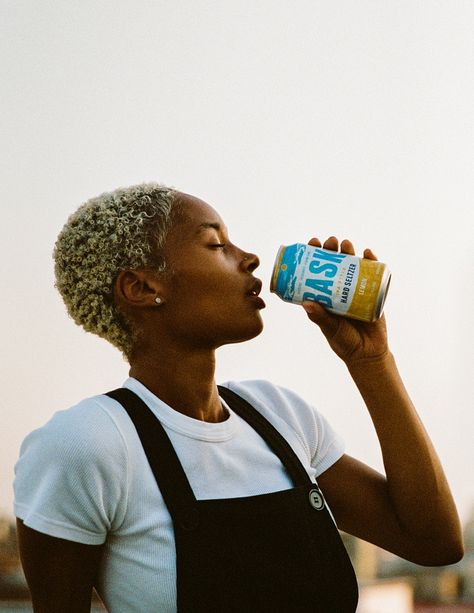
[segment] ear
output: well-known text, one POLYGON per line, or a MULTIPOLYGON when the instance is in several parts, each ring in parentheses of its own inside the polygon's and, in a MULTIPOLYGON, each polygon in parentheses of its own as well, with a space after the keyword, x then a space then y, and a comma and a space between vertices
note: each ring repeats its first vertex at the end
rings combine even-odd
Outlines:
POLYGON ((129 270, 121 271, 118 276, 115 283, 115 296, 118 303, 134 307, 156 307, 155 299, 158 294, 162 296, 163 290, 162 284, 156 277, 156 273, 145 270, 138 269, 136 270, 129 270))

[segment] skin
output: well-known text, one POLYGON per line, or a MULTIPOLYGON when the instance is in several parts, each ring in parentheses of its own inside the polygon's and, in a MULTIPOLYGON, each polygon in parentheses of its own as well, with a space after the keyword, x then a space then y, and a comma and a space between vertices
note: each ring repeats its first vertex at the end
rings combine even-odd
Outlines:
MULTIPOLYGON (((223 221, 212 207, 196 198, 182 193, 177 218, 162 251, 172 272, 158 277, 152 270, 122 271, 115 284, 115 299, 140 333, 130 359, 130 373, 171 407, 195 419, 216 422, 226 419, 215 384, 215 351, 222 345, 252 339, 262 331, 261 304, 247 294, 255 282, 253 273, 259 264, 258 257, 231 243, 223 221), (154 300, 158 295, 163 300, 159 306, 154 300), (210 223, 216 227, 199 227, 210 223)), ((319 327, 332 349, 344 362, 366 405, 374 425, 383 455, 385 474, 381 474, 346 454, 319 477, 318 482, 341 529, 419 564, 442 565, 457 562, 463 555, 462 533, 458 516, 441 464, 403 384, 388 344, 385 317, 371 324, 334 316, 316 302, 303 303, 310 323, 319 327)), ((69 542, 38 533, 18 520, 18 533, 22 561, 37 613, 89 612, 91 591, 101 558, 102 547, 69 542)), ((340 245, 336 237, 330 237, 323 244, 315 237, 310 244, 351 254, 355 253, 353 244, 345 239, 340 245)), ((365 249, 364 258, 377 259, 370 249, 365 249)))

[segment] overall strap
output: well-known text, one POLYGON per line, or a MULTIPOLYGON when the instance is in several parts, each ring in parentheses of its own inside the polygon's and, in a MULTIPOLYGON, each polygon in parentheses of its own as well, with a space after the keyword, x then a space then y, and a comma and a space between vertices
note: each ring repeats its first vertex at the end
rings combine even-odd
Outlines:
POLYGON ((127 412, 136 429, 152 471, 173 521, 177 521, 184 527, 192 528, 198 520, 195 505, 196 500, 186 475, 173 446, 161 423, 141 398, 134 392, 126 388, 120 388, 109 392, 106 395, 119 402, 127 412))
POLYGON ((234 391, 222 386, 218 386, 219 394, 239 416, 245 420, 265 441, 272 450, 279 458, 291 477, 295 486, 306 485, 314 485, 294 450, 276 428, 259 412, 248 402, 234 391))

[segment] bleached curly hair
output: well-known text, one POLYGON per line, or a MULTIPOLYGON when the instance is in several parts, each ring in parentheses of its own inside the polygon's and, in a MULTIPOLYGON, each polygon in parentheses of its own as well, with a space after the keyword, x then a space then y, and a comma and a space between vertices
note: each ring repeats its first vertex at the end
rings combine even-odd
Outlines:
POLYGON ((129 357, 132 348, 134 336, 132 327, 114 303, 114 283, 120 271, 145 267, 155 268, 158 273, 166 272, 166 263, 159 254, 171 225, 173 205, 177 202, 179 191, 158 183, 145 183, 105 193, 82 204, 76 212, 71 215, 61 231, 55 244, 53 256, 55 264, 55 284, 63 299, 70 317, 87 331, 94 333, 108 341, 121 350, 125 358, 129 357))

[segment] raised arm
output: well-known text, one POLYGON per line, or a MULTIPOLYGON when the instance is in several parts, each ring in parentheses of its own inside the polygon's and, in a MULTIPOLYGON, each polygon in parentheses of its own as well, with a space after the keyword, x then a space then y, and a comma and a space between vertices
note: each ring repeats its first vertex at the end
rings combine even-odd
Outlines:
POLYGON ((17 520, 17 533, 21 560, 32 598, 35 613, 89 613, 91 608, 91 596, 98 570, 103 546, 87 545, 49 536, 25 526, 21 520, 17 520))
MULTIPOLYGON (((463 555, 462 534, 458 514, 440 461, 408 395, 388 346, 384 317, 373 323, 354 321, 333 315, 315 303, 304 303, 308 317, 320 327, 331 347, 345 363, 364 400, 374 425, 381 448, 385 471, 384 476, 349 456, 345 456, 318 479, 340 528, 417 563, 427 565, 442 565, 457 562, 463 555)), ((338 240, 331 236, 323 246, 329 249, 338 249, 338 240)), ((342 241, 341 251, 354 254, 353 245, 348 241, 342 241)), ((364 257, 376 259, 371 250, 365 250, 364 257)), ((312 239, 311 244, 321 246, 317 239, 312 239)))

